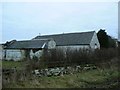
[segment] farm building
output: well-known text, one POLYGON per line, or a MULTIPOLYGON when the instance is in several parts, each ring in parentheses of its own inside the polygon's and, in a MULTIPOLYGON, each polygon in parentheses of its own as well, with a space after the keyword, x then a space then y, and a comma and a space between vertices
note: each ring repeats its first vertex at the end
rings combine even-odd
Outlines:
POLYGON ((72 33, 60 34, 51 35, 47 35, 37 36, 31 40, 22 41, 18 41, 14 40, 10 42, 5 43, 4 46, 3 54, 4 59, 9 60, 20 60, 25 58, 28 57, 32 59, 35 56, 40 57, 42 54, 43 50, 47 49, 48 51, 48 49, 59 48, 65 50, 68 48, 73 49, 89 49, 93 50, 101 47, 100 46, 97 36, 97 35, 95 31, 91 31, 91 32, 72 33))
POLYGON ((8 42, 4 45, 4 49, 3 52, 4 50, 3 56, 4 54, 4 59, 9 60, 18 60, 16 61, 21 60, 27 57, 31 58, 31 59, 35 56, 40 57, 42 55, 43 51, 43 50, 48 49, 50 49, 55 48, 56 44, 54 40, 52 39, 43 39, 39 40, 33 40, 19 41, 14 40, 10 42, 8 42))
POLYGON ((63 34, 49 35, 37 36, 34 38, 32 39, 34 40, 38 39, 53 38, 55 40, 56 44, 56 48, 64 48, 64 50, 68 48, 75 49, 85 48, 86 49, 93 49, 100 48, 100 44, 98 40, 97 35, 95 31, 89 31, 91 32, 87 32, 75 33, 69 33, 63 34))

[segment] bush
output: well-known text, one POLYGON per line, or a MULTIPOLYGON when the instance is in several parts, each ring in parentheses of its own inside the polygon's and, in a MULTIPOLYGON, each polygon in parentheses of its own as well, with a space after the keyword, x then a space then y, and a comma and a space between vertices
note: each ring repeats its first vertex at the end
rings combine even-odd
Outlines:
POLYGON ((97 49, 94 51, 85 49, 81 49, 77 50, 78 49, 73 50, 69 48, 69 50, 68 48, 65 52, 61 49, 55 49, 47 51, 44 53, 42 58, 44 63, 49 67, 64 66, 72 65, 85 64, 94 64, 99 63, 108 62, 113 58, 117 57, 118 53, 117 49, 113 48, 105 49, 97 49))
POLYGON ((117 57, 118 53, 117 49, 111 48, 107 49, 105 49, 95 50, 94 55, 94 56, 96 59, 95 60, 99 62, 105 62, 109 61, 113 58, 117 57))

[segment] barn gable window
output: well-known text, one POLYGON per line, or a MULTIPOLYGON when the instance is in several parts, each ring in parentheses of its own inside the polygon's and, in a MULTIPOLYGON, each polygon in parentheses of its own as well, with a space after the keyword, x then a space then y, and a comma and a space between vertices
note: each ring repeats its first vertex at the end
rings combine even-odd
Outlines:
POLYGON ((96 42, 95 45, 95 49, 97 49, 98 48, 96 42))

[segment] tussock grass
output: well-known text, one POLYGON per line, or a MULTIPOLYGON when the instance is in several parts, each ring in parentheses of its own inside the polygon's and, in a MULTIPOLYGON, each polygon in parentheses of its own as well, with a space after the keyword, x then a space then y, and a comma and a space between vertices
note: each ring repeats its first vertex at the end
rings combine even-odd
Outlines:
POLYGON ((120 76, 118 76, 120 73, 120 72, 116 71, 112 71, 112 72, 111 74, 111 70, 107 69, 102 70, 98 69, 100 70, 97 69, 97 70, 84 71, 80 73, 77 73, 72 75, 68 74, 70 75, 59 76, 45 77, 30 77, 32 78, 24 81, 20 81, 16 83, 11 83, 7 85, 7 87, 22 88, 88 88, 93 87, 91 88, 95 87, 97 88, 98 87, 112 87, 117 85, 117 78, 120 77, 120 76))

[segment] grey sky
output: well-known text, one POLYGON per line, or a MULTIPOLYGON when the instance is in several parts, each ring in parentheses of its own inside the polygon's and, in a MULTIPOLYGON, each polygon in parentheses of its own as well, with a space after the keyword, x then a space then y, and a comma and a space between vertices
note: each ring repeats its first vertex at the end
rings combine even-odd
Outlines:
POLYGON ((9 3, 5 2, 7 3, 2 3, 2 13, 0 13, 1 16, 2 14, 2 42, 5 42, 14 39, 20 40, 31 39, 36 36, 40 33, 43 35, 48 34, 67 33, 74 32, 91 31, 95 30, 96 32, 101 28, 105 28, 108 34, 114 37, 117 37, 118 31, 118 3, 116 2, 70 2, 58 2, 60 3, 53 2, 49 3, 51 2, 46 3, 44 2, 25 2, 20 3, 13 2, 9 3))

